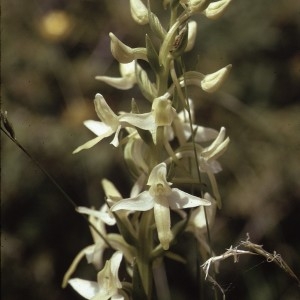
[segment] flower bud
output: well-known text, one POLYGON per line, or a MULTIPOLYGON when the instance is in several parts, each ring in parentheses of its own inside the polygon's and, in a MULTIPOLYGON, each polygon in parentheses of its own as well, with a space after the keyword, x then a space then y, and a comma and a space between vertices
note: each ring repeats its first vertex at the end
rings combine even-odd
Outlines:
POLYGON ((231 0, 221 0, 219 1, 210 3, 207 8, 203 12, 206 17, 210 19, 216 19, 222 16, 225 10, 229 4, 230 4, 231 0))
POLYGON ((185 50, 185 52, 187 52, 193 49, 195 42, 197 31, 197 22, 195 21, 190 21, 188 24, 188 39, 187 44, 185 50))
POLYGON ((180 2, 188 5, 188 8, 192 13, 201 12, 207 7, 208 0, 181 0, 180 2))
POLYGON ((148 14, 148 10, 147 8, 141 0, 130 0, 130 5, 131 13, 132 17, 138 24, 143 25, 147 24, 149 21, 148 14))
POLYGON ((221 85, 227 77, 232 66, 233 65, 229 65, 211 74, 205 75, 203 80, 201 82, 201 86, 203 90, 209 93, 212 93, 216 91, 221 85))
POLYGON ((111 51, 113 56, 121 63, 129 63, 136 59, 142 59, 147 61, 147 56, 146 49, 144 48, 131 48, 123 43, 112 33, 109 34, 109 35, 111 39, 111 51))

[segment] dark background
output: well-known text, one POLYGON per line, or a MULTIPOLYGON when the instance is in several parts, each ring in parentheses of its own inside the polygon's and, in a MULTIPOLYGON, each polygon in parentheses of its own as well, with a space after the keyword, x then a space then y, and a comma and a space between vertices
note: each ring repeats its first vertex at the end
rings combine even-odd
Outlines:
MULTIPOLYGON (((300 2, 292 0, 241 0, 232 2, 226 13, 220 20, 210 21, 199 15, 194 18, 198 23, 197 43, 193 54, 186 55, 187 69, 195 68, 204 73, 210 73, 230 63, 234 65, 230 75, 220 92, 209 96, 198 89, 191 90, 196 107, 197 123, 216 128, 225 126, 232 143, 221 161, 224 171, 217 176, 224 206, 218 213, 212 233, 212 241, 215 252, 219 254, 246 237, 248 231, 253 242, 264 245, 266 251, 279 253, 300 276, 300 243, 299 239, 300 217, 300 38, 300 2)), ((106 141, 87 151, 72 156, 72 150, 94 136, 81 124, 84 119, 96 119, 92 100, 96 92, 101 92, 114 110, 128 110, 131 98, 143 100, 136 87, 128 91, 117 91, 93 78, 98 75, 118 76, 118 63, 111 57, 108 33, 112 32, 131 47, 143 46, 148 27, 135 24, 131 19, 127 1, 78 0, 74 1, 52 0, 38 1, 2 0, 1 32, 2 110, 7 110, 18 140, 49 172, 78 205, 99 207, 103 202, 100 180, 105 177, 115 182, 124 196, 128 196, 131 184, 119 152, 106 141)), ((81 299, 71 288, 61 289, 62 277, 76 254, 91 242, 88 226, 32 161, 2 133, 1 142, 1 197, 2 231, 1 253, 2 297, 7 300, 26 299, 81 299)), ((299 289, 283 270, 259 257, 244 257, 236 264, 229 260, 221 264, 217 282, 226 290, 228 299, 298 299, 299 289)), ((168 262, 172 299, 196 299, 197 285, 192 275, 184 266, 168 262)), ((75 275, 82 278, 93 278, 92 269, 83 262, 75 275)), ((188 243, 181 249, 179 244, 176 250, 185 252, 193 263, 193 245, 188 243)), ((159 12, 161 1, 152 1, 155 12, 163 16, 163 11, 159 12)))

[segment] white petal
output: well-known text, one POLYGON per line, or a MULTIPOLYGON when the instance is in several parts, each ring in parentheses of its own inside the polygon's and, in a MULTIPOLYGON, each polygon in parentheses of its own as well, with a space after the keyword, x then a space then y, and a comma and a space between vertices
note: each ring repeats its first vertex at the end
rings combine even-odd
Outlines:
POLYGON ((168 250, 170 242, 171 242, 172 238, 170 212, 168 200, 166 197, 156 197, 154 207, 154 212, 155 222, 157 227, 158 237, 161 244, 164 250, 168 250))
POLYGON ((87 128, 95 134, 95 135, 100 136, 107 133, 107 132, 111 131, 111 128, 109 126, 102 122, 98 121, 91 120, 87 120, 82 123, 87 127, 87 128))
POLYGON ((213 141, 211 145, 206 148, 202 153, 203 156, 209 156, 210 154, 211 153, 215 151, 215 150, 224 140, 226 132, 226 129, 223 127, 222 126, 218 135, 214 141, 213 141))
POLYGON ((73 287, 73 289, 83 297, 86 299, 90 299, 94 297, 98 292, 99 291, 99 287, 97 282, 90 281, 77 278, 73 278, 75 279, 71 279, 67 282, 73 287))
POLYGON ((107 132, 107 134, 100 136, 97 137, 91 140, 80 146, 73 151, 73 154, 77 153, 82 150, 91 148, 92 147, 98 143, 104 138, 111 135, 114 132, 107 132))
MULTIPOLYGON (((191 214, 190 221, 194 226, 198 228, 198 230, 206 230, 206 220, 205 215, 204 208, 205 207, 201 206, 195 209, 191 214)), ((206 208, 207 217, 209 226, 211 226, 215 216, 216 210, 216 202, 207 192, 204 196, 206 200, 207 199, 211 201, 211 206, 206 208)))
POLYGON ((148 185, 150 186, 160 184, 165 185, 169 185, 169 184, 166 179, 167 170, 166 165, 167 164, 163 162, 155 166, 152 170, 149 176, 147 184, 148 185))
POLYGON ((140 128, 144 130, 150 130, 150 131, 156 128, 155 121, 155 120, 152 113, 137 114, 129 113, 124 113, 126 114, 122 114, 119 118, 119 122, 122 122, 127 123, 133 126, 140 128))
POLYGON ((136 181, 133 186, 130 193, 130 197, 134 197, 138 195, 141 191, 145 184, 146 178, 145 174, 143 172, 136 181))
POLYGON ((114 137, 112 141, 109 143, 116 147, 118 147, 119 143, 119 138, 118 136, 121 129, 122 128, 121 125, 119 125, 116 130, 115 133, 114 137))
MULTIPOLYGON (((198 143, 205 142, 214 139, 218 136, 218 131, 214 129, 201 126, 193 125, 193 131, 195 131, 194 141, 198 143)), ((187 141, 191 136, 190 124, 186 123, 184 123, 183 126, 184 134, 186 138, 187 141)))
POLYGON ((115 219, 109 210, 106 204, 104 204, 101 208, 101 210, 99 211, 97 210, 79 206, 76 210, 80 213, 85 214, 96 217, 97 218, 104 222, 105 224, 110 225, 115 225, 116 221, 115 219))
POLYGON ((148 191, 145 191, 134 197, 121 200, 117 203, 112 206, 111 209, 113 211, 122 210, 120 209, 139 211, 145 211, 149 210, 154 207, 153 206, 154 204, 154 200, 151 196, 148 191))
POLYGON ((115 282, 118 288, 121 288, 122 286, 120 281, 119 280, 118 276, 118 272, 123 256, 122 252, 120 251, 116 251, 111 258, 111 271, 112 275, 115 280, 115 282))
POLYGON ((135 69, 136 61, 132 61, 132 62, 124 64, 122 63, 119 64, 120 74, 121 72, 122 77, 131 77, 135 78, 135 69))
POLYGON ((177 209, 186 208, 196 207, 202 205, 207 206, 211 205, 211 202, 205 199, 198 197, 195 196, 182 191, 176 188, 172 188, 172 192, 168 197, 169 202, 169 206, 173 209, 177 209))
POLYGON ((105 193, 106 197, 111 199, 115 202, 123 198, 122 197, 122 196, 117 189, 114 184, 110 181, 106 179, 103 179, 101 182, 103 188, 105 193))
POLYGON ((103 121, 103 122, 114 130, 116 129, 119 124, 117 123, 119 123, 116 115, 109 106, 102 95, 99 93, 97 93, 94 100, 95 110, 100 120, 103 121))
POLYGON ((99 76, 95 76, 96 80, 99 80, 104 82, 115 88, 122 90, 126 90, 130 89, 134 86, 135 82, 136 81, 129 79, 131 78, 123 77, 117 77, 99 76))

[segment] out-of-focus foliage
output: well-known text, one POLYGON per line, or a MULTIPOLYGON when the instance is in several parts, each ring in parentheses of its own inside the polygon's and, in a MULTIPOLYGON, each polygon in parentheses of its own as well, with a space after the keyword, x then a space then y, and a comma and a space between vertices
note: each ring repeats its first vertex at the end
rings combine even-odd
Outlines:
MULTIPOLYGON (((276 250, 299 275, 300 265, 300 242, 298 236, 300 205, 300 164, 299 160, 300 144, 300 2, 292 0, 241 0, 233 2, 223 18, 217 21, 210 21, 198 15, 199 31, 194 54, 186 57, 187 69, 196 66, 200 72, 210 73, 228 64, 233 63, 231 74, 221 92, 209 96, 195 89, 190 91, 196 104, 198 124, 219 128, 222 124, 228 129, 231 145, 222 162, 224 171, 219 177, 224 206, 218 213, 216 223, 211 233, 214 249, 217 255, 249 233, 255 243, 263 244, 268 251, 276 250)), ((4 0, 2 4, 2 110, 7 110, 17 138, 29 151, 56 179, 77 204, 100 207, 104 200, 99 181, 105 176, 116 183, 126 197, 131 184, 117 150, 107 143, 76 155, 70 154, 76 147, 92 137, 90 132, 82 126, 83 119, 96 119, 92 100, 96 92, 101 92, 115 111, 131 109, 128 104, 133 96, 138 102, 142 97, 137 90, 117 91, 93 79, 97 75, 118 75, 118 65, 110 54, 108 32, 113 32, 124 42, 133 47, 144 45, 144 37, 147 27, 140 27, 131 20, 128 1, 106 0, 65 1, 61 0, 34 1, 4 0)), ((88 226, 40 171, 14 144, 3 135, 1 140, 2 262, 2 299, 80 299, 69 288, 62 290, 60 286, 63 275, 75 254, 90 242, 88 226)), ((257 258, 248 257, 235 264, 227 262, 221 265, 218 281, 226 291, 229 299, 296 299, 299 292, 283 271, 257 258)), ((192 299, 197 283, 183 285, 184 278, 193 276, 180 265, 170 265, 170 283, 173 299, 192 299)), ((190 251, 192 266, 194 249, 177 245, 178 251, 190 251)), ((81 264, 81 277, 90 276, 90 269, 81 264)), ((162 1, 150 1, 158 15, 162 1)))

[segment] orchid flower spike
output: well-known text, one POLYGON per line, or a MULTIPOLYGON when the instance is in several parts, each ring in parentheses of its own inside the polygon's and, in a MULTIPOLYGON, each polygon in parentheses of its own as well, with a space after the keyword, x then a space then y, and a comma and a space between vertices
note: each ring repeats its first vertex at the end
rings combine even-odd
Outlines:
POLYGON ((127 210, 144 211, 154 208, 154 216, 157 228, 158 237, 163 249, 167 250, 172 240, 170 209, 178 209, 196 207, 202 205, 209 206, 211 201, 191 195, 176 188, 171 188, 171 183, 167 181, 166 177, 167 171, 167 167, 164 162, 155 166, 150 173, 147 184, 150 187, 148 191, 144 191, 137 195, 137 196, 121 200, 111 207, 112 211, 122 210, 123 209, 127 210))

